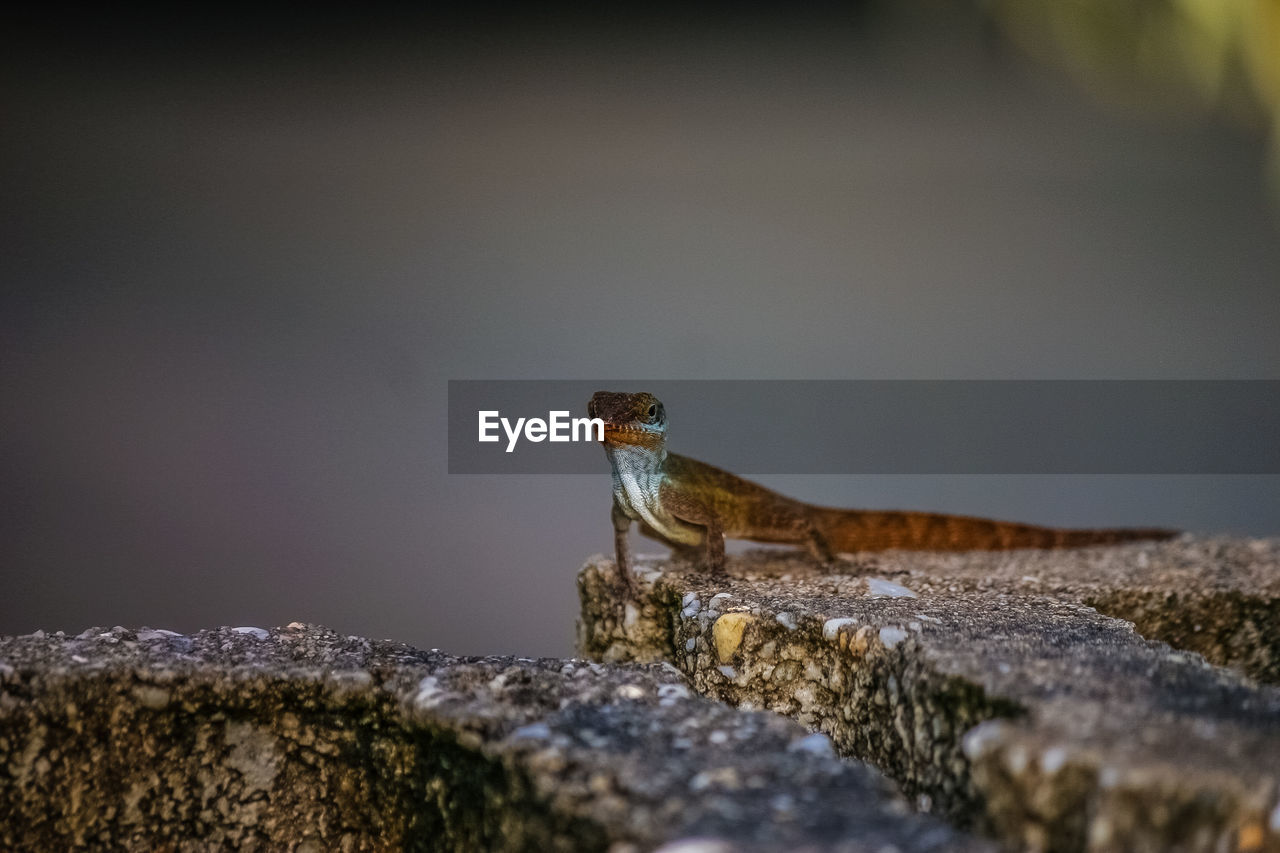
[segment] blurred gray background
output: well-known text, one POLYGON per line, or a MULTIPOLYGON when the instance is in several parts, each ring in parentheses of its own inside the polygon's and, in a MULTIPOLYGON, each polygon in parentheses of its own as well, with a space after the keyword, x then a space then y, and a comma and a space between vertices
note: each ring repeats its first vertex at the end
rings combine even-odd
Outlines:
MULTIPOLYGON (((367 19, 46 19, 6 28, 0 59, 0 633, 143 624, 183 631, 220 624, 273 626, 299 620, 459 653, 569 654, 578 566, 611 546, 607 463, 597 476, 448 476, 445 447, 447 379, 616 377, 720 378, 1280 378, 1280 233, 1265 105, 1252 101, 1247 50, 1212 92, 1177 76, 1126 75, 1141 41, 1118 20, 1083 67, 1069 40, 1043 41, 1062 26, 950 4, 866 3, 797 20, 725 12, 512 16, 493 8, 454 18, 388 13, 367 19)), ((1063 525, 1154 525, 1256 535, 1280 534, 1280 478, 1273 476, 891 476, 765 477, 767 484, 822 504, 952 511, 1063 525)))

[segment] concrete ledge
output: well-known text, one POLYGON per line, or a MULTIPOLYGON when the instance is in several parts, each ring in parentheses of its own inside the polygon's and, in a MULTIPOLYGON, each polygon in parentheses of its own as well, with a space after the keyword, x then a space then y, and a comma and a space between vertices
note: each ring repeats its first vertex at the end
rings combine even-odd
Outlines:
POLYGON ((185 636, 154 630, 92 629, 76 637, 34 635, 0 640, 0 849, 261 850, 635 850, 754 850, 929 851, 990 849, 933 818, 914 814, 876 771, 836 758, 828 741, 777 715, 737 710, 691 694, 684 678, 667 665, 604 666, 581 661, 458 657, 340 635, 296 623, 280 630, 222 629, 185 636))
POLYGON ((1280 586, 1280 540, 1187 540, 1068 551, 849 555, 847 573, 821 573, 807 559, 782 552, 754 552, 732 561, 728 580, 691 573, 677 563, 641 560, 642 603, 620 603, 615 565, 603 558, 589 562, 578 577, 583 605, 578 644, 585 655, 607 660, 670 660, 705 694, 745 706, 778 710, 831 737, 843 754, 873 761, 925 807, 993 834, 1016 847, 1037 850, 1280 850, 1280 690, 1255 680, 1275 676, 1280 586), (1134 618, 1155 636, 1195 649, 1186 652, 1142 636, 1129 621, 1100 613, 1098 607, 1134 618), (1215 667, 1197 652, 1238 669, 1215 667))

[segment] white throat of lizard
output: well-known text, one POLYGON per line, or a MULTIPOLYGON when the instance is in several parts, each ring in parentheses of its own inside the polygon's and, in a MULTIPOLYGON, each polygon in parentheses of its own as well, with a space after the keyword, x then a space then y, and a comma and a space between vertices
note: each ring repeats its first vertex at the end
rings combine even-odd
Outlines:
POLYGON ((662 465, 666 458, 665 448, 653 449, 624 444, 605 447, 612 466, 614 498, 630 518, 643 521, 667 539, 692 545, 701 544, 703 535, 700 529, 680 522, 663 510, 659 494, 662 478, 662 465))

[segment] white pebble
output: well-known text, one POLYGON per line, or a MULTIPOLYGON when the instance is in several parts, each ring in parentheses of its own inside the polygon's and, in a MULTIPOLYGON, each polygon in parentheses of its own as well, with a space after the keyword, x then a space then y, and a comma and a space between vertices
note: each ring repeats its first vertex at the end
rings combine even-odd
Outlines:
POLYGON ((530 739, 545 740, 551 738, 551 732, 549 727, 546 723, 538 722, 525 725, 514 730, 510 735, 510 739, 530 739))
POLYGON ((637 700, 641 699, 645 696, 646 692, 643 688, 638 685, 632 684, 624 684, 615 689, 615 693, 619 698, 631 700, 637 700))
POLYGON ((850 625, 856 624, 857 620, 853 618, 834 618, 826 620, 823 626, 823 635, 825 640, 834 640, 837 636, 841 628, 850 625))
POLYGON ((1066 763, 1068 756, 1066 750, 1061 747, 1053 747, 1045 751, 1041 759, 1041 767, 1044 773, 1051 775, 1056 774, 1066 763))
POLYGON ((867 579, 868 594, 874 597, 905 598, 918 598, 917 593, 904 586, 884 579, 872 577, 867 579))
POLYGON ((151 629, 137 632, 137 640, 140 642, 147 642, 160 639, 165 639, 184 636, 179 633, 163 629, 151 629))
POLYGON ((813 733, 793 741, 787 748, 789 752, 804 752, 820 756, 831 757, 835 755, 835 750, 830 740, 825 734, 813 733))
POLYGON ((979 724, 967 732, 962 739, 962 748, 967 758, 973 761, 984 756, 994 747, 998 745, 1003 741, 1006 729, 1005 725, 998 720, 991 720, 979 724))
POLYGON ((688 698, 690 695, 689 691, 684 685, 678 684, 663 684, 658 687, 657 693, 660 698, 688 698))
POLYGON ((442 701, 445 692, 439 686, 437 678, 433 676, 428 676, 419 681, 418 690, 414 698, 415 705, 423 707, 432 707, 442 701))
POLYGON ((775 796, 770 800, 770 806, 772 811, 786 813, 793 811, 795 807, 795 800, 790 794, 783 793, 775 796))
POLYGON ((893 626, 887 626, 880 629, 879 636, 881 643, 888 648, 892 648, 909 637, 908 632, 899 627, 893 626))

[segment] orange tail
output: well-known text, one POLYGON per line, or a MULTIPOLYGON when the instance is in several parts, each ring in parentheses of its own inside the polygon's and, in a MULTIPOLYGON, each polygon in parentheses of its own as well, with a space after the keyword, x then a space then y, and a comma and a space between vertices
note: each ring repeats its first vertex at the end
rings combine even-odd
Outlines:
POLYGON ((887 511, 864 511, 815 508, 818 528, 831 550, 838 552, 869 551, 893 549, 961 551, 968 550, 1004 550, 1022 548, 1067 548, 1141 540, 1165 540, 1177 535, 1177 531, 1154 528, 1060 529, 972 517, 922 512, 887 511))

